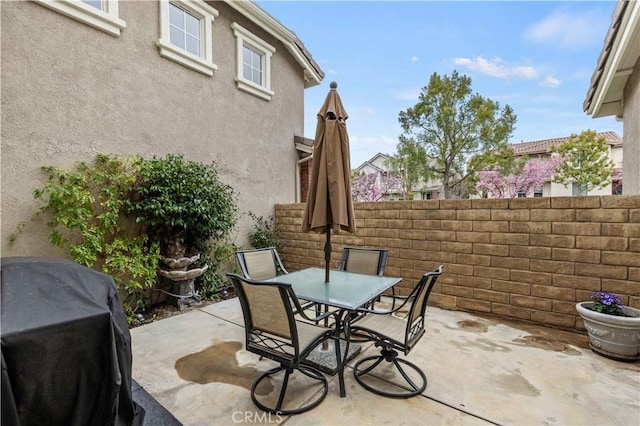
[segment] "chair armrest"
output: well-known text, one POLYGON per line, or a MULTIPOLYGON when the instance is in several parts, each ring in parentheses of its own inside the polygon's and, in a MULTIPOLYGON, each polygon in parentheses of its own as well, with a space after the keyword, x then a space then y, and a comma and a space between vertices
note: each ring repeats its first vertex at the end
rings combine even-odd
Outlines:
POLYGON ((408 302, 410 300, 408 296, 394 295, 381 295, 381 297, 387 297, 393 299, 392 309, 380 309, 358 308, 357 312, 368 314, 383 315, 389 315, 397 312, 403 308, 408 302), (396 306, 396 301, 401 300, 403 301, 400 305, 396 306))
MULTIPOLYGON (((334 316, 334 320, 338 320, 337 312, 333 311, 328 311, 320 315, 313 317, 311 317, 306 314, 305 314, 304 310, 294 312, 298 315, 299 315, 306 320, 312 322, 317 323, 331 316, 334 316)), ((307 304, 305 304, 305 307, 311 306, 312 304, 315 305, 312 301, 311 303, 307 304)))

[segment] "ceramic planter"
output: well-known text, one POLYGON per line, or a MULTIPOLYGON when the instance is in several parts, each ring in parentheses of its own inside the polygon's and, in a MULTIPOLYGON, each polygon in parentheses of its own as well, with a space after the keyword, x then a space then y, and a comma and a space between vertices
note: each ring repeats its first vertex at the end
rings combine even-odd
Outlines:
POLYGON ((575 305, 576 309, 584 321, 585 327, 588 333, 591 349, 598 354, 617 360, 624 361, 634 361, 640 359, 640 310, 624 306, 623 311, 630 316, 625 317, 605 314, 594 311, 590 309, 594 302, 582 302, 575 305))

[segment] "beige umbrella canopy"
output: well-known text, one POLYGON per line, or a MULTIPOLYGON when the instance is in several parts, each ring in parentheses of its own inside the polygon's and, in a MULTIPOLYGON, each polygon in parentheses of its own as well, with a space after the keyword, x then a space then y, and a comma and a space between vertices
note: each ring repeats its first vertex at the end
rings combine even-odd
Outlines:
POLYGON ((352 232, 356 230, 350 178, 350 163, 349 140, 346 127, 347 114, 337 91, 337 83, 332 82, 326 99, 317 116, 317 125, 314 143, 312 172, 305 210, 303 225, 303 232, 309 232, 326 233, 325 252, 325 282, 329 282, 329 269, 331 250, 331 231, 338 232, 343 231, 352 232))

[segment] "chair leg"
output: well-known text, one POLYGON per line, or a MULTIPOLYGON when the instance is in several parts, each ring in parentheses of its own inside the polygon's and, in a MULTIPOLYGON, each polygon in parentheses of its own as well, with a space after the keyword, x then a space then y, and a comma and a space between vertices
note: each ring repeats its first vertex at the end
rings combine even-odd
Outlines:
MULTIPOLYGON (((324 399, 328 392, 328 381, 321 371, 306 365, 300 365, 296 370, 311 378, 320 382, 323 386, 323 390, 319 396, 307 404, 301 407, 285 410, 282 409, 286 395, 289 379, 293 370, 280 366, 276 367, 265 372, 255 380, 251 388, 251 397, 255 405, 264 411, 274 414, 287 415, 299 414, 312 409, 319 405, 324 399), (256 394, 256 389, 263 380, 271 377, 284 370, 285 371, 277 401, 274 407, 269 405, 259 400, 256 394)), ((272 381, 277 382, 277 380, 272 381)))
POLYGON ((421 394, 426 389, 427 383, 427 378, 423 371, 413 363, 397 357, 398 353, 395 350, 383 349, 379 355, 369 356, 358 361, 354 366, 354 377, 359 384, 369 391, 386 397, 397 398, 407 398, 421 394), (375 375, 375 369, 384 361, 391 363, 403 379, 401 383, 387 380, 380 376, 375 375), (384 381, 401 390, 400 392, 388 392, 373 386, 363 379, 365 376, 370 374, 378 380, 384 381), (407 367, 415 372, 419 376, 420 380, 417 384, 406 371, 407 367), (371 365, 366 365, 367 362, 372 362, 371 365))

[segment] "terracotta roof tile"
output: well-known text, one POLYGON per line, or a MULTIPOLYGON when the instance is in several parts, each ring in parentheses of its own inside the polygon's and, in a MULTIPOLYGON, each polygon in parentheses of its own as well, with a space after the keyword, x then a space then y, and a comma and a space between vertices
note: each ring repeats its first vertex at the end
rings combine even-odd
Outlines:
MULTIPOLYGON (((522 155, 539 154, 550 153, 552 147, 561 144, 569 139, 569 137, 563 137, 561 138, 556 138, 541 140, 511 144, 512 147, 516 155, 522 155)), ((600 132, 596 134, 599 136, 604 136, 606 143, 612 146, 622 146, 623 140, 616 132, 609 131, 607 132, 600 132)))

